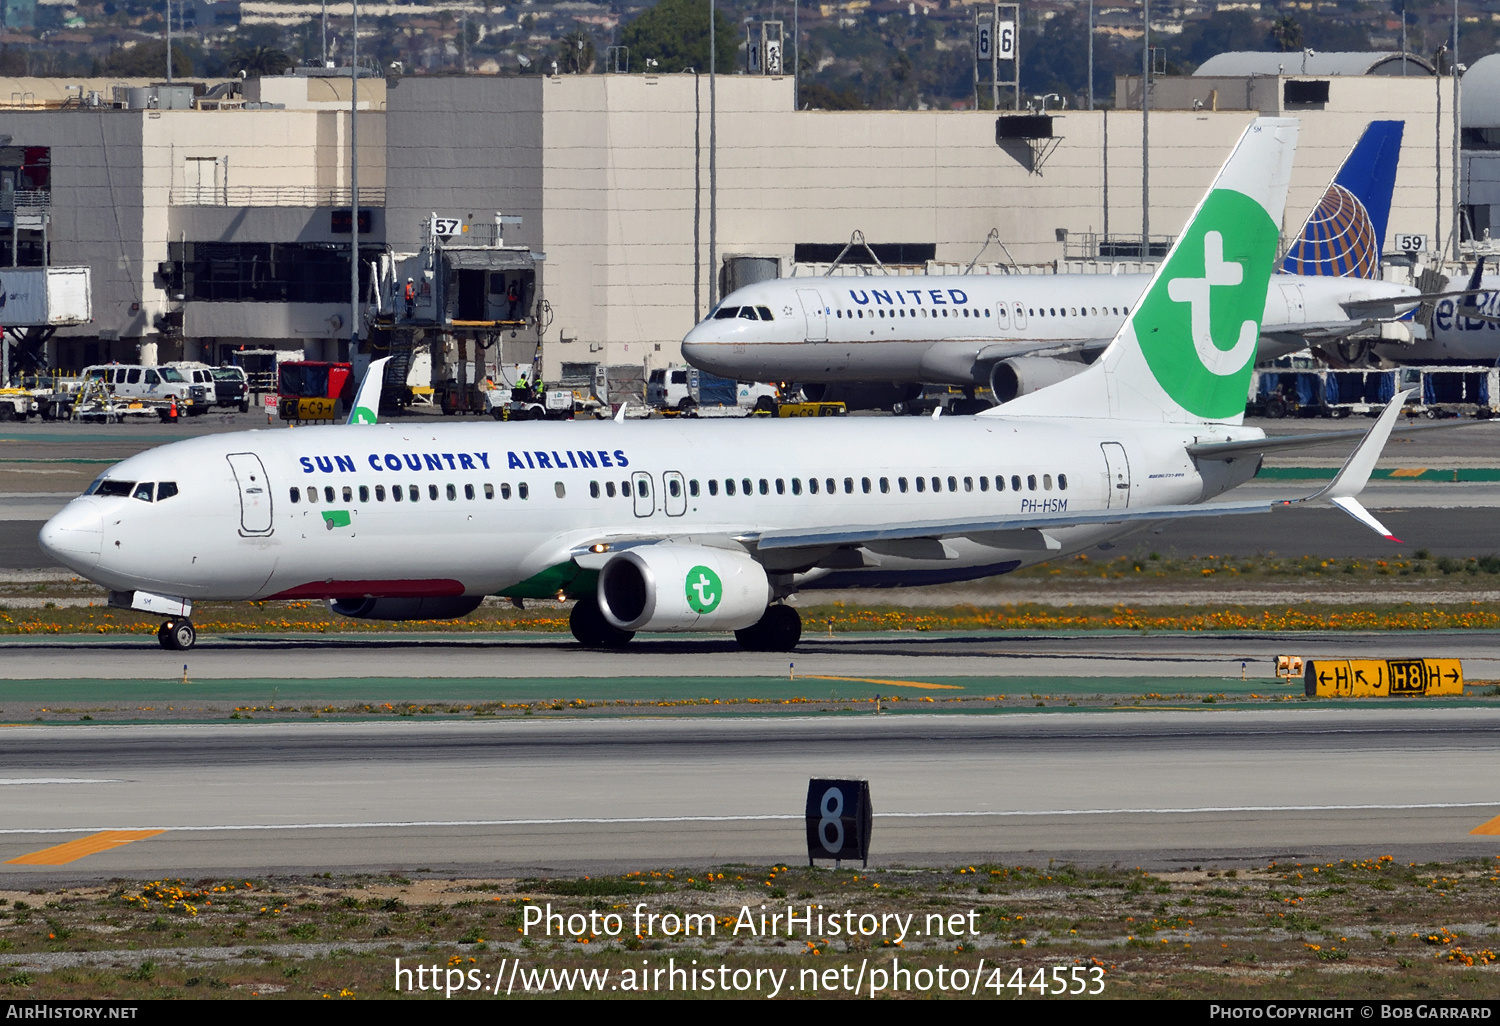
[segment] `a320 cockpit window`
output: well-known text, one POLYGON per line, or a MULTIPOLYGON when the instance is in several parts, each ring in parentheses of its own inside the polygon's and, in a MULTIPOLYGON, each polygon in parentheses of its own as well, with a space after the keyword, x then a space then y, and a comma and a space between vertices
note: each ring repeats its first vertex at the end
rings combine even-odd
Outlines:
POLYGON ((722 307, 713 314, 713 319, 733 319, 740 315, 740 307, 722 307))

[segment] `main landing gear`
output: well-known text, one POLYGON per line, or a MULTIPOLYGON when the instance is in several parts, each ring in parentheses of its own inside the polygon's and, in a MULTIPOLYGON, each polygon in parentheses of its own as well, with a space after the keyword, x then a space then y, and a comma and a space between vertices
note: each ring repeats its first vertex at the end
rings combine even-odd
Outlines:
POLYGON ((746 651, 787 652, 794 650, 800 640, 802 625, 800 615, 797 610, 787 605, 779 604, 768 606, 760 620, 749 627, 735 631, 735 637, 740 647, 746 651))
POLYGON ((196 640, 196 631, 190 620, 184 619, 169 620, 162 624, 157 633, 158 641, 162 648, 171 651, 185 651, 194 647, 196 640))
POLYGON ((578 641, 587 648, 610 649, 623 649, 632 639, 635 633, 619 629, 607 621, 598 607, 597 600, 592 594, 578 599, 570 614, 569 622, 571 632, 578 641))

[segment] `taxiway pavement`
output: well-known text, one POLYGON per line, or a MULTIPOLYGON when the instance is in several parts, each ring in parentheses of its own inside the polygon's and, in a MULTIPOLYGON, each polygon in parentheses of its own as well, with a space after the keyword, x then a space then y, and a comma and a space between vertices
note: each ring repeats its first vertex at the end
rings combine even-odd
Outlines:
POLYGON ((804 801, 810 776, 868 778, 875 811, 872 858, 877 865, 1070 858, 1161 867, 1215 861, 1308 860, 1322 854, 1443 858, 1500 855, 1500 834, 1474 832, 1500 815, 1500 709, 1302 709, 1265 711, 1125 712, 1027 716, 947 717, 915 715, 765 719, 237 724, 134 727, 11 727, 0 750, 0 887, 113 876, 429 869, 494 875, 604 871, 743 862, 797 861, 805 857, 804 801), (9 860, 106 830, 163 831, 60 866, 16 864, 9 860))

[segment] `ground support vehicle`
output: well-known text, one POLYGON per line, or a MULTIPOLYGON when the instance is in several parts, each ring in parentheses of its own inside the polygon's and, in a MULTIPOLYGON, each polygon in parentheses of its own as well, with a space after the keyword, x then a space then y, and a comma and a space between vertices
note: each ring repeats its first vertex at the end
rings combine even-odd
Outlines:
POLYGON ((573 391, 566 389, 550 389, 543 393, 537 393, 534 389, 517 387, 510 389, 492 389, 487 394, 491 416, 497 420, 570 420, 574 418, 578 402, 573 391))
POLYGON ((646 385, 646 396, 649 407, 664 413, 671 411, 687 414, 718 416, 743 416, 758 410, 774 416, 781 396, 776 386, 752 382, 738 382, 689 367, 675 366, 650 371, 646 385), (707 414, 709 410, 736 410, 744 411, 707 414))
POLYGON ((39 404, 31 392, 20 388, 0 388, 0 420, 23 420, 40 409, 39 404))
POLYGON ((217 407, 237 408, 242 414, 248 412, 250 405, 250 394, 248 380, 243 368, 232 366, 222 366, 211 369, 214 389, 213 404, 217 407))
POLYGON ((278 365, 278 415, 281 420, 299 422, 316 421, 335 422, 344 418, 354 397, 353 367, 349 362, 287 361, 278 365))

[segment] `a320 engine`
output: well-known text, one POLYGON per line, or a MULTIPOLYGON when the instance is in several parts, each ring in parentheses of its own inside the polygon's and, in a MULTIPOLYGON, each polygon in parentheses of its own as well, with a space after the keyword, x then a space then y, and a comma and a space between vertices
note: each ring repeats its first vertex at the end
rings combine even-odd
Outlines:
POLYGON ((747 628, 761 619, 771 595, 765 570, 745 552, 696 545, 658 544, 622 551, 606 562, 599 574, 597 596, 600 611, 611 625, 622 631, 720 631, 747 628))
POLYGON ((393 621, 410 620, 454 619, 466 616, 479 607, 483 600, 483 596, 443 596, 423 598, 362 598, 329 600, 329 607, 332 612, 351 618, 393 621))

